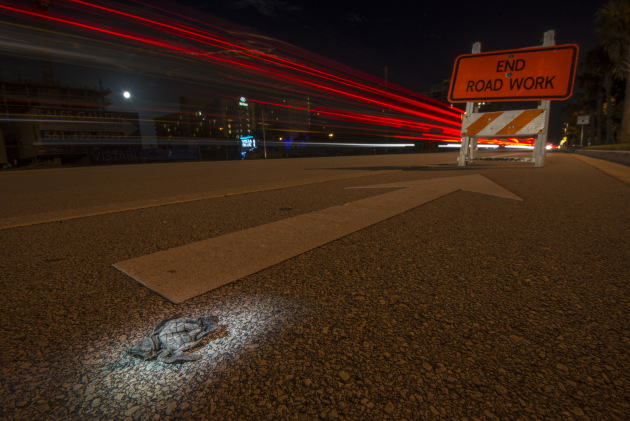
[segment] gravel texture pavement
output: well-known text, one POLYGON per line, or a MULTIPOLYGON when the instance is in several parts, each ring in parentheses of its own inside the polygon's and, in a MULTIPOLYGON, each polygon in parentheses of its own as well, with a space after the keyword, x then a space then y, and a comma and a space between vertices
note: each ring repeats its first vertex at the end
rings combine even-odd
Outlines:
MULTIPOLYGON (((630 186, 567 154, 550 154, 540 170, 523 163, 489 162, 464 168, 440 164, 408 166, 384 173, 375 156, 361 170, 363 176, 80 218, 0 230, 0 294, 2 345, 0 356, 0 418, 20 420, 78 419, 148 420, 175 419, 261 420, 348 419, 373 420, 459 419, 464 420, 630 420, 630 327, 629 321, 630 225, 630 186), (479 173, 523 198, 522 202, 462 191, 456 192, 175 306, 113 268, 112 263, 375 195, 382 191, 346 187, 479 173), (176 315, 187 317, 219 316, 219 327, 194 350, 203 356, 197 361, 174 365, 122 356, 122 352, 147 335, 159 321, 176 315)), ((232 171, 247 171, 246 162, 232 171)))

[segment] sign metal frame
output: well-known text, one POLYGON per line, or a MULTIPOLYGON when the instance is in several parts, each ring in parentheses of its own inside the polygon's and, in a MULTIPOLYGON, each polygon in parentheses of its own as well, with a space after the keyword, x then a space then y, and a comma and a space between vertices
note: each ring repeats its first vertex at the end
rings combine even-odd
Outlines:
MULTIPOLYGON (((516 158, 520 161, 533 162, 535 167, 543 167, 548 134, 551 99, 544 99, 539 101, 537 109, 544 113, 544 124, 542 129, 537 135, 534 141, 534 149, 531 158, 516 158)), ((457 161, 459 166, 466 166, 467 162, 471 162, 484 160, 477 157, 478 141, 479 136, 468 136, 463 130, 461 141, 460 153, 457 161)), ((542 47, 555 47, 555 30, 545 31, 542 47)), ((479 102, 484 100, 480 98, 474 98, 474 102, 466 102, 466 115, 474 114, 479 112, 479 102)), ((481 43, 473 43, 472 54, 465 56, 473 56, 480 55, 481 51, 481 43)), ((577 62, 577 46, 575 46, 575 56, 572 61, 577 62)), ((507 158, 487 158, 494 160, 508 160, 507 158)), ((573 81, 575 74, 575 68, 573 68, 571 78, 573 81)), ((533 98, 521 98, 517 100, 533 100, 533 98)), ((454 74, 452 79, 451 88, 456 75, 454 74)), ((502 101, 494 98, 491 101, 502 101)), ((457 69, 457 62, 454 68, 457 69)), ((449 100, 451 95, 449 90, 449 100)), ((516 160, 512 157, 510 160, 516 160)), ((573 82, 570 83, 572 88, 573 82)), ((574 46, 572 43, 568 45, 574 46)))

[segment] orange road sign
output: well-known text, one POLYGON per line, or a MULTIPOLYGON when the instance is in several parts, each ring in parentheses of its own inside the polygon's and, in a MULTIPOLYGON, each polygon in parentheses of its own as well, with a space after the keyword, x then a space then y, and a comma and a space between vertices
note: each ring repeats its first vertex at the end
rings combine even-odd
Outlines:
POLYGON ((572 94, 578 55, 578 46, 574 44, 500 51, 486 53, 461 55, 456 58, 448 96, 450 102, 509 101, 536 100, 561 100, 569 98, 572 94))

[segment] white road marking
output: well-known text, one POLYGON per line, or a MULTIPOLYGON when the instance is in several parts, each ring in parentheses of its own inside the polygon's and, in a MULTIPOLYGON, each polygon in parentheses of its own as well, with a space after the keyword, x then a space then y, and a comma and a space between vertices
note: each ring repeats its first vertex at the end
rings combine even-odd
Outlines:
MULTIPOLYGON (((0 230, 46 223, 63 221, 114 213, 138 210, 150 208, 232 196, 283 189, 321 183, 362 177, 401 171, 402 170, 387 170, 383 171, 375 171, 368 174, 346 174, 298 181, 294 182, 290 180, 282 184, 271 186, 255 186, 251 188, 246 186, 242 188, 229 191, 221 191, 208 194, 191 194, 161 198, 150 198, 127 202, 119 202, 82 208, 66 209, 57 211, 5 218, 0 218, 0 230)), ((58 171, 71 170, 69 169, 61 169, 58 171)))
POLYGON ((458 190, 464 190, 518 200, 522 199, 481 175, 462 176, 369 186, 371 188, 402 188, 395 191, 271 223, 117 263, 113 266, 173 303, 179 303, 279 263, 332 241, 397 215, 458 190))

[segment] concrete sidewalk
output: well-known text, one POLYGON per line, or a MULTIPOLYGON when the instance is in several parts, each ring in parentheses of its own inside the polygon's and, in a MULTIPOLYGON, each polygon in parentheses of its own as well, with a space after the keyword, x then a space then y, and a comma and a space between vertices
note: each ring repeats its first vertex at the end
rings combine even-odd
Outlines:
POLYGON ((576 150, 576 154, 597 159, 604 160, 627 166, 630 166, 630 151, 620 150, 601 150, 584 149, 580 150, 576 150))
POLYGON ((575 156, 590 165, 619 180, 624 182, 630 186, 630 150, 625 154, 623 154, 623 159, 619 158, 620 154, 615 154, 618 162, 613 159, 607 159, 603 156, 598 154, 594 154, 591 156, 587 154, 580 154, 575 156), (617 163, 619 162, 625 162, 623 163, 617 163))

